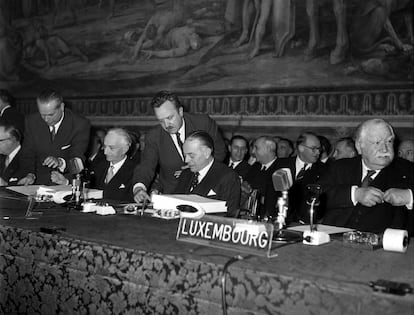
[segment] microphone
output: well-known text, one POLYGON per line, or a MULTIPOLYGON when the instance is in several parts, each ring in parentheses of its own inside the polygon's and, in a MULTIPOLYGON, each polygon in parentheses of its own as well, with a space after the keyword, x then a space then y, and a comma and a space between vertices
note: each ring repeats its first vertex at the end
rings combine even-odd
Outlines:
POLYGON ((77 157, 70 159, 68 165, 68 169, 71 175, 76 175, 81 173, 84 169, 84 165, 82 161, 83 160, 78 157, 77 157))
POLYGON ((282 168, 277 170, 272 174, 272 178, 273 186, 275 191, 288 191, 290 187, 291 187, 293 183, 292 176, 291 172, 289 168, 282 168))

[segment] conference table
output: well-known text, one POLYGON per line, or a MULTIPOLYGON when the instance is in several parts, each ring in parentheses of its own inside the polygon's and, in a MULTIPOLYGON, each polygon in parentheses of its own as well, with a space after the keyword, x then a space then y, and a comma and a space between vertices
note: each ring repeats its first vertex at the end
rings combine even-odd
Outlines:
POLYGON ((399 295, 373 291, 369 282, 381 279, 407 283, 414 288, 414 245, 410 244, 406 252, 401 253, 345 246, 340 238, 335 238, 329 243, 318 246, 311 246, 300 243, 290 244, 275 244, 277 257, 269 258, 178 241, 176 239, 178 220, 164 220, 147 216, 127 215, 120 213, 114 215, 102 216, 91 213, 84 213, 51 203, 37 203, 31 217, 25 216, 28 203, 27 197, 2 188, 0 194, 0 314, 234 314, 414 314, 414 294, 399 295))

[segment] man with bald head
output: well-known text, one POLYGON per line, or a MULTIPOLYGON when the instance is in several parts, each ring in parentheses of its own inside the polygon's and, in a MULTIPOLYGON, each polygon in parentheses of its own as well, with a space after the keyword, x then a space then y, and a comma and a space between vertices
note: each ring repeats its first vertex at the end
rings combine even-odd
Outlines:
POLYGON ((411 162, 414 162, 414 140, 405 140, 401 142, 398 148, 398 156, 411 162))
MULTIPOLYGON (((297 221, 310 222, 309 213, 309 206, 306 201, 307 195, 307 186, 316 183, 322 175, 326 172, 327 166, 320 161, 321 144, 317 135, 312 132, 304 132, 297 138, 296 143, 297 157, 280 158, 276 162, 276 169, 288 168, 292 176, 293 183, 288 192, 289 199, 288 222, 297 221)), ((276 192, 272 187, 267 198, 273 205, 274 216, 277 212, 276 205, 277 198, 281 196, 281 192, 276 192)), ((324 205, 321 201, 317 214, 316 219, 321 219, 324 209, 324 205)))
POLYGON ((21 163, 26 175, 17 183, 20 185, 41 184, 51 184, 51 172, 54 170, 66 171, 66 167, 70 159, 77 157, 85 161, 85 153, 87 149, 89 140, 90 124, 86 118, 76 114, 69 109, 65 107, 62 96, 56 91, 52 90, 44 90, 37 98, 37 104, 38 112, 27 117, 25 124, 25 130, 22 148, 22 156, 21 163))
POLYGON ((359 156, 349 159, 342 159, 335 162, 331 167, 328 173, 320 181, 327 198, 327 211, 323 221, 326 224, 352 228, 362 231, 381 233, 387 228, 410 229, 408 209, 412 209, 413 203, 413 177, 414 171, 413 164, 398 157, 394 157, 394 141, 395 137, 392 125, 381 119, 371 119, 360 124, 355 133, 355 143, 359 156))

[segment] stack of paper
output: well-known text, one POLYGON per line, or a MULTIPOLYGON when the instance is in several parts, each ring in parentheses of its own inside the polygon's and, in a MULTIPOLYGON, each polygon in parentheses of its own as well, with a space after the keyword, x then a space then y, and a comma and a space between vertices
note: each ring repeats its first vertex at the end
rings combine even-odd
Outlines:
POLYGON ((224 201, 212 199, 193 194, 187 194, 189 195, 181 194, 167 194, 163 195, 152 195, 153 209, 171 209, 176 210, 177 205, 189 205, 196 204, 202 208, 207 213, 223 213, 227 212, 226 202, 224 201))

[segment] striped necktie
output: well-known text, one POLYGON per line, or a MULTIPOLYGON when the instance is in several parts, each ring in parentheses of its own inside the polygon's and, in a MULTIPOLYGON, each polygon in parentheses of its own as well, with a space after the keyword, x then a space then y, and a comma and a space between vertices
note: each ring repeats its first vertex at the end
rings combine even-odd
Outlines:
POLYGON ((115 166, 111 165, 108 170, 107 173, 105 180, 105 184, 108 184, 110 181, 114 176, 114 167, 115 166))

